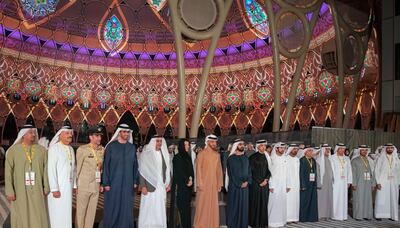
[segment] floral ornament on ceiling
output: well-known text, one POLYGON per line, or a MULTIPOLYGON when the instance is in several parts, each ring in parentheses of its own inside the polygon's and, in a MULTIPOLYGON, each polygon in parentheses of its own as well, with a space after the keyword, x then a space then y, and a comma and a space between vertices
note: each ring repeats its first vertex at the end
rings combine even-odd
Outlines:
POLYGON ((101 103, 107 103, 111 98, 111 97, 110 93, 106 90, 101 90, 97 95, 97 100, 101 103))
POLYGON ((41 91, 41 87, 39 83, 40 82, 34 81, 30 81, 25 84, 25 91, 31 96, 37 96, 41 91))
POLYGON ((309 96, 313 96, 313 95, 316 90, 315 82, 313 78, 311 77, 307 77, 304 82, 305 84, 305 93, 309 96))
POLYGON ((24 11, 31 17, 42 17, 46 16, 55 12, 57 6, 59 1, 57 0, 20 0, 20 2, 24 11))
POLYGON ((119 90, 121 91, 118 91, 115 93, 114 100, 115 101, 117 105, 125 105, 127 100, 127 96, 125 92, 123 90, 119 90))
MULTIPOLYGON (((269 36, 270 30, 269 32, 268 17, 265 11, 261 5, 255 0, 243 0, 243 2, 245 13, 242 12, 242 15, 246 15, 247 18, 242 18, 245 22, 247 27, 259 37, 262 38, 266 38, 266 36, 269 36)), ((242 5, 239 1, 238 0, 238 4, 241 9, 242 5)))
POLYGON ((8 90, 12 93, 16 93, 19 92, 19 91, 21 87, 21 81, 20 79, 12 78, 9 81, 8 79, 7 86, 8 90))
POLYGON ((69 86, 62 88, 61 92, 62 96, 68 100, 73 100, 77 95, 77 91, 74 87, 70 86, 69 86))
POLYGON ((238 92, 236 91, 229 91, 226 95, 226 102, 231 105, 237 105, 240 101, 240 96, 238 92))
POLYGON ((154 10, 159 11, 164 7, 167 2, 167 0, 147 0, 147 2, 154 10))
POLYGON ((271 90, 265 87, 263 87, 258 90, 258 95, 257 93, 258 98, 261 102, 265 104, 266 103, 269 101, 271 101, 272 95, 271 90))
POLYGON ((321 88, 324 92, 328 94, 329 93, 333 90, 332 89, 334 83, 335 77, 326 71, 322 71, 319 78, 319 84, 321 88))
POLYGON ((104 39, 109 49, 114 50, 120 45, 124 35, 123 28, 121 23, 119 19, 114 15, 112 15, 108 21, 106 23, 103 34, 104 34, 104 39))
POLYGON ((169 106, 174 105, 176 102, 177 98, 174 94, 170 93, 169 93, 165 95, 164 95, 163 99, 164 105, 169 106))
POLYGON ((131 102, 135 105, 137 106, 141 105, 144 101, 145 98, 144 97, 141 93, 137 92, 133 93, 130 97, 131 102))

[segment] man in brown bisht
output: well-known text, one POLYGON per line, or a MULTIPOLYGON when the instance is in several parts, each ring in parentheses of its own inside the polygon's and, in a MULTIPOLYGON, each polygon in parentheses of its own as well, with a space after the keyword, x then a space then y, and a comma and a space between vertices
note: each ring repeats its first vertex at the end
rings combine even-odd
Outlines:
POLYGON ((223 180, 222 169, 220 159, 220 155, 217 150, 217 137, 214 135, 210 135, 206 137, 206 147, 198 154, 196 162, 197 186, 196 205, 196 209, 194 223, 194 228, 215 228, 219 227, 219 214, 218 193, 220 192, 223 185, 223 180))

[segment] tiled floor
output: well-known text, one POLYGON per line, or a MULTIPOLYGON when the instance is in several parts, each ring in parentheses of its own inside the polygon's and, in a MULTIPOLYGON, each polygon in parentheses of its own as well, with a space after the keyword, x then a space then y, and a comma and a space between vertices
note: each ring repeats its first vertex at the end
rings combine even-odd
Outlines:
MULTIPOLYGON (((365 228, 369 227, 374 228, 400 228, 400 222, 392 221, 385 219, 381 221, 372 220, 370 221, 357 221, 350 218, 346 221, 334 221, 332 220, 328 221, 324 221, 313 223, 305 223, 289 224, 285 227, 292 228, 365 228)), ((4 188, 3 185, 0 189, 0 226, 5 228, 10 226, 7 224, 5 222, 9 214, 9 208, 10 204, 8 202, 4 194, 4 188)), ((102 218, 103 197, 101 195, 98 206, 98 211, 96 217, 96 221, 100 222, 102 218)), ((140 197, 136 197, 135 204, 136 211, 140 204, 140 197)), ((225 225, 220 227, 226 227, 225 225)), ((220 206, 223 207, 223 205, 220 206)))

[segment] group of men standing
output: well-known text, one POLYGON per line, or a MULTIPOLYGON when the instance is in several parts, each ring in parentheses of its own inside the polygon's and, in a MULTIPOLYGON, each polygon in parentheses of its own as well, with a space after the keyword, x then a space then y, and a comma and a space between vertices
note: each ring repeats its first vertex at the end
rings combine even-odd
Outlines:
POLYGON ((234 141, 227 163, 226 181, 228 188, 227 223, 228 227, 244 228, 249 226, 254 227, 282 227, 288 223, 307 222, 315 222, 321 219, 347 220, 349 204, 349 189, 351 193, 353 218, 359 220, 376 218, 378 220, 385 218, 398 221, 398 209, 400 174, 400 162, 397 150, 392 143, 383 146, 381 152, 375 156, 375 160, 368 156, 371 150, 367 145, 362 145, 355 149, 350 158, 345 155, 346 145, 337 143, 332 154, 330 145, 324 144, 320 147, 305 147, 300 149, 298 145, 292 144, 276 143, 273 147, 271 153, 265 152, 266 140, 257 141, 256 148, 257 152, 249 157, 244 156, 243 149, 244 143, 241 139, 234 141), (375 193, 375 211, 372 203, 375 193))
POLYGON ((375 206, 375 219, 388 218, 398 221, 398 205, 400 174, 400 161, 395 147, 391 144, 385 145, 374 161, 368 156, 370 148, 363 145, 354 150, 351 159, 345 155, 346 145, 337 144, 332 155, 330 146, 324 143, 321 148, 309 147, 301 148, 295 144, 276 143, 269 152, 266 140, 257 140, 255 152, 248 157, 244 152, 245 142, 240 139, 234 141, 227 160, 226 170, 222 170, 221 160, 217 145, 217 137, 213 135, 206 136, 205 146, 195 159, 191 152, 192 146, 188 140, 183 139, 179 142, 178 153, 171 160, 165 139, 159 136, 154 136, 138 155, 135 146, 132 142, 132 132, 127 124, 121 124, 105 148, 101 146, 102 129, 97 126, 89 129, 89 143, 78 148, 76 156, 72 147, 73 130, 68 126, 62 127, 51 141, 48 150, 38 144, 38 130, 30 125, 24 126, 20 131, 16 140, 6 153, 6 167, 5 171, 6 195, 11 204, 11 224, 13 228, 72 228, 72 195, 76 193, 76 228, 93 228, 99 195, 104 191, 104 209, 103 228, 134 228, 133 206, 136 189, 141 192, 141 198, 138 223, 139 228, 167 228, 166 209, 166 200, 172 184, 176 185, 177 203, 181 225, 185 228, 192 227, 191 216, 192 191, 196 191, 195 213, 193 226, 199 228, 218 228, 220 223, 218 194, 224 186, 228 192, 227 211, 227 227, 280 227, 293 222, 315 222, 322 219, 346 220, 348 211, 348 190, 351 186, 353 205, 353 218, 358 219, 373 219, 373 195, 376 189, 375 206))
POLYGON ((38 131, 31 125, 25 125, 20 131, 16 140, 6 153, 5 181, 7 198, 11 203, 11 227, 16 228, 72 228, 72 208, 73 194, 76 194, 76 215, 75 228, 93 228, 99 195, 99 193, 104 191, 104 212, 103 227, 110 228, 134 228, 133 210, 135 190, 138 185, 142 193, 139 217, 139 227, 166 227, 166 192, 169 191, 171 168, 165 140, 161 137, 155 136, 144 149, 138 164, 138 160, 135 147, 132 143, 132 132, 127 124, 121 124, 105 148, 101 146, 102 128, 97 126, 88 130, 90 143, 79 147, 76 154, 71 146, 74 131, 68 126, 64 126, 59 130, 51 141, 48 149, 38 144, 38 131))

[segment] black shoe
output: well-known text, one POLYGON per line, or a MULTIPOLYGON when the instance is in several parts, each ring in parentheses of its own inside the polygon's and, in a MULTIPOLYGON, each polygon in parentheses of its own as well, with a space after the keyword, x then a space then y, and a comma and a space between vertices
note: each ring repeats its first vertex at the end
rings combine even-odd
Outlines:
POLYGON ((376 218, 377 221, 382 221, 382 219, 380 218, 376 218))

